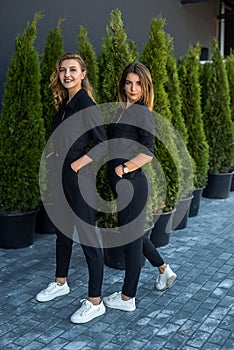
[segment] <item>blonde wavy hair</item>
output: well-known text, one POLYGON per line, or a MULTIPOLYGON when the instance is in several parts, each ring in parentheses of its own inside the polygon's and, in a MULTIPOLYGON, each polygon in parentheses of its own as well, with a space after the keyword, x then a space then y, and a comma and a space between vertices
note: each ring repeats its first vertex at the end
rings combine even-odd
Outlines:
MULTIPOLYGON (((59 78, 59 69, 63 61, 68 59, 72 59, 76 60, 79 64, 81 68, 82 72, 87 72, 86 64, 85 63, 81 56, 75 53, 68 52, 68 53, 63 54, 57 61, 55 65, 55 68, 50 77, 50 86, 52 90, 52 95, 55 105, 56 109, 59 109, 63 100, 67 97, 67 91, 62 85, 59 78)), ((82 81, 82 87, 91 99, 95 102, 94 93, 93 89, 88 79, 86 74, 84 79, 82 81)))
POLYGON ((125 85, 127 76, 129 73, 133 73, 137 74, 140 80, 142 89, 142 95, 141 102, 142 102, 151 110, 153 109, 154 93, 153 85, 151 75, 149 70, 146 66, 139 62, 133 62, 126 67, 123 72, 119 84, 118 95, 120 103, 123 109, 126 107, 127 97, 126 93, 125 92, 125 85))

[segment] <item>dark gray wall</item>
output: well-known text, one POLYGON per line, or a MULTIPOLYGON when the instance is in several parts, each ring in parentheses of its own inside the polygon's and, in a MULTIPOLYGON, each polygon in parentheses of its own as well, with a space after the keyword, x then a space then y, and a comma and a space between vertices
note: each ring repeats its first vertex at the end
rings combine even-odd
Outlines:
POLYGON ((109 19, 110 11, 117 8, 121 10, 123 22, 130 38, 135 41, 140 51, 147 40, 149 25, 152 18, 160 14, 167 19, 166 31, 170 33, 174 38, 175 52, 177 58, 185 53, 190 43, 194 44, 199 41, 202 46, 208 47, 213 36, 217 35, 218 21, 217 23, 218 6, 219 0, 212 0, 195 4, 181 5, 179 0, 98 0, 67 0, 62 1, 56 0, 1 0, 0 29, 1 29, 0 44, 0 100, 3 92, 3 86, 6 76, 6 71, 11 57, 14 51, 14 44, 17 33, 22 33, 26 25, 27 21, 31 21, 35 12, 41 9, 44 13, 44 17, 38 22, 38 37, 35 43, 41 53, 50 28, 55 28, 58 18, 65 16, 66 20, 62 25, 62 29, 64 40, 64 49, 68 51, 77 49, 77 37, 79 30, 79 25, 82 24, 88 31, 89 38, 93 44, 97 54, 100 51, 102 38, 105 34, 105 29, 109 19))

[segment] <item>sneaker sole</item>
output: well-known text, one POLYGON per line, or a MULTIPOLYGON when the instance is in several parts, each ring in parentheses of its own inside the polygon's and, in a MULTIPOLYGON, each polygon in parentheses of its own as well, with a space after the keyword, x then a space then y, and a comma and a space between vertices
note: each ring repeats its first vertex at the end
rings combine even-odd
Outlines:
POLYGON ((173 283, 177 276, 175 275, 174 275, 169 278, 168 279, 166 283, 166 285, 163 289, 159 289, 156 287, 157 290, 162 291, 163 291, 171 287, 173 283))
POLYGON ((131 308, 124 308, 124 307, 122 308, 118 306, 114 306, 110 304, 107 303, 109 302, 106 302, 103 300, 106 306, 110 308, 119 310, 124 311, 129 311, 131 312, 136 310, 136 307, 129 309, 131 308))
POLYGON ((101 315, 105 314, 106 309, 101 310, 99 313, 98 313, 94 315, 88 315, 81 318, 76 318, 71 316, 70 320, 72 323, 79 324, 86 323, 97 317, 101 316, 101 315))
POLYGON ((58 295, 55 295, 55 296, 44 299, 39 299, 41 298, 36 296, 36 300, 39 302, 45 302, 53 300, 58 297, 67 295, 68 293, 69 295, 70 290, 68 291, 58 295))

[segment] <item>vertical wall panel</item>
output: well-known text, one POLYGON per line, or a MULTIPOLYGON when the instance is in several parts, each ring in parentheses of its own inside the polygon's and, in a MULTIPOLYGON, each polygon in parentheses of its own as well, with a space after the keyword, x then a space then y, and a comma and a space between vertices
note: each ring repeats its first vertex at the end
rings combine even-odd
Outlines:
POLYGON ((2 96, 3 86, 9 61, 13 52, 16 34, 23 31, 27 22, 32 20, 34 13, 39 10, 44 11, 44 17, 38 22, 38 37, 35 43, 41 53, 47 35, 50 28, 54 28, 59 17, 65 16, 66 20, 62 25, 62 30, 64 38, 65 50, 76 50, 77 46, 77 37, 80 23, 86 28, 97 53, 99 52, 101 45, 102 38, 105 33, 105 29, 108 22, 110 10, 118 8, 121 10, 124 23, 130 38, 134 40, 140 52, 147 38, 149 25, 151 18, 160 14, 167 19, 167 24, 165 28, 174 38, 175 52, 176 57, 183 55, 186 51, 190 43, 194 44, 198 42, 204 47, 208 47, 211 39, 217 32, 217 6, 218 0, 208 1, 195 4, 186 4, 182 5, 179 0, 148 0, 144 1, 136 0, 109 0, 111 1, 101 0, 97 1, 93 0, 69 0, 65 1, 51 0, 48 1, 44 0, 1 0, 0 28, 1 30, 0 43, 0 99, 2 96))

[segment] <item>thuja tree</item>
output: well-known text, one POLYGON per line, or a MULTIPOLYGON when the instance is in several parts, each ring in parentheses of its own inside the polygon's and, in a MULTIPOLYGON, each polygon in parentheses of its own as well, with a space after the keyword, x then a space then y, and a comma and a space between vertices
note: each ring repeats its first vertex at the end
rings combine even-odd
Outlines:
POLYGON ((147 66, 150 70, 153 82, 155 95, 154 104, 154 110, 159 113, 170 121, 171 121, 172 115, 171 117, 170 105, 167 93, 166 92, 165 85, 168 79, 167 70, 166 68, 168 55, 166 41, 166 34, 164 28, 166 20, 160 16, 156 18, 153 18, 150 24, 148 39, 147 43, 144 46, 141 55, 141 62, 147 66))
POLYGON ((34 47, 34 43, 37 32, 37 22, 43 16, 39 12, 35 14, 32 24, 28 23, 23 33, 17 35, 15 45, 15 51, 8 68, 3 100, 0 128, 0 171, 1 175, 0 180, 0 210, 4 212, 24 212, 36 209, 40 202, 39 184, 38 173, 42 150, 45 142, 44 137, 44 126, 42 116, 42 110, 40 94, 40 70, 38 54, 34 47))
POLYGON ((206 137, 209 147, 209 172, 214 173, 226 173, 230 169, 233 157, 233 137, 230 104, 230 100, 228 80, 223 59, 220 53, 217 41, 214 39, 211 46, 211 63, 208 70, 206 86, 207 89, 206 94, 206 99, 204 107, 204 126, 206 137))
POLYGON ((167 56, 166 67, 168 78, 165 83, 165 89, 167 93, 170 105, 171 115, 171 121, 173 125, 180 135, 183 140, 185 144, 187 144, 188 136, 187 129, 182 115, 182 111, 181 92, 178 74, 176 60, 173 54, 173 50, 174 50, 172 38, 167 32, 166 34, 166 38, 167 56))
POLYGON ((176 137, 175 141, 178 151, 179 156, 181 163, 181 172, 184 176, 181 176, 181 185, 182 191, 180 191, 180 197, 186 198, 188 196, 193 192, 194 188, 194 169, 195 165, 192 159, 187 147, 188 139, 188 134, 184 119, 182 113, 182 101, 181 90, 178 73, 177 67, 176 60, 173 54, 173 50, 174 50, 172 38, 169 34, 166 33, 166 44, 168 53, 167 58, 166 66, 168 78, 165 84, 165 88, 169 99, 170 104, 170 108, 172 116, 171 121, 172 124, 175 129, 176 137))
POLYGON ((202 112, 203 114, 205 104, 206 102, 208 89, 209 89, 207 85, 206 87, 207 82, 208 78, 207 80, 209 69, 211 64, 210 61, 208 61, 204 64, 201 64, 200 62, 199 71, 199 79, 201 90, 201 106, 202 112))
POLYGON ((137 61, 139 58, 139 54, 138 49, 135 43, 132 39, 129 39, 128 42, 130 53, 131 51, 132 59, 133 61, 137 61))
MULTIPOLYGON (((150 70, 153 82, 155 94, 154 111, 160 114, 165 119, 165 123, 156 118, 156 127, 155 148, 155 155, 162 167, 165 175, 167 187, 167 196, 165 200, 161 205, 161 209, 167 210, 175 205, 178 195, 179 178, 176 165, 180 163, 178 154, 174 139, 173 131, 169 124, 172 118, 169 100, 166 90, 166 84, 168 77, 166 68, 168 55, 164 28, 165 24, 165 20, 160 16, 156 18, 153 18, 150 24, 148 40, 143 49, 141 55, 141 60, 150 70)), ((162 187, 158 178, 158 187, 162 187)))
MULTIPOLYGON (((111 10, 109 22, 106 28, 106 33, 102 41, 101 51, 98 57, 98 68, 99 72, 98 89, 99 103, 104 104, 118 101, 118 86, 123 71, 126 66, 134 60, 136 53, 133 43, 129 43, 126 32, 124 28, 120 10, 117 9, 112 11, 111 10)), ((97 189, 101 196, 104 196, 104 199, 108 201, 113 201, 114 197, 107 180, 107 163, 98 171, 97 189)), ((98 213, 97 216, 98 224, 103 227, 116 227, 117 224, 116 219, 116 214, 108 213, 98 213)), ((108 108, 103 108, 103 113, 104 123, 108 124, 111 120, 107 118, 113 119, 113 116, 116 112, 116 104, 108 104, 108 108)), ((115 212, 115 204, 111 207, 115 212)))
POLYGON ((225 63, 227 74, 229 86, 230 101, 231 115, 233 123, 234 121, 234 51, 231 51, 229 55, 226 57, 226 61, 225 63))
POLYGON ((182 112, 188 132, 188 140, 187 145, 189 152, 195 163, 195 168, 194 185, 196 188, 205 187, 207 182, 209 153, 202 119, 201 100, 201 89, 199 77, 200 67, 199 57, 200 55, 200 45, 190 46, 187 53, 183 57, 178 60, 178 70, 181 88, 182 104, 182 112))
POLYGON ((65 20, 62 18, 60 18, 55 29, 50 30, 46 40, 43 52, 41 56, 40 64, 41 74, 41 95, 43 112, 43 116, 45 128, 46 141, 48 139, 51 133, 51 125, 52 119, 56 112, 53 101, 52 96, 52 92, 50 86, 50 76, 53 71, 55 67, 56 60, 63 54, 63 39, 61 29, 61 23, 65 20))
POLYGON ((88 37, 88 33, 86 29, 82 26, 80 24, 80 30, 78 36, 78 53, 84 60, 86 64, 87 68, 87 75, 90 82, 93 88, 95 93, 95 97, 98 101, 97 89, 98 85, 98 66, 97 64, 95 52, 91 43, 88 37))
POLYGON ((101 51, 98 58, 99 74, 99 90, 98 88, 101 103, 112 102, 118 101, 118 85, 123 71, 126 66, 134 60, 135 52, 132 47, 132 42, 129 48, 129 43, 127 38, 127 34, 123 26, 123 22, 121 18, 121 11, 117 9, 110 12, 110 16, 109 23, 106 28, 106 33, 103 39, 101 51))
MULTIPOLYGON (((231 112, 232 124, 233 136, 234 134, 234 51, 231 51, 229 55, 226 58, 226 67, 229 85, 230 99, 230 106, 231 112)), ((234 153, 233 155, 232 164, 231 168, 234 169, 234 153)), ((234 140, 233 142, 233 149, 234 147, 234 140)))

